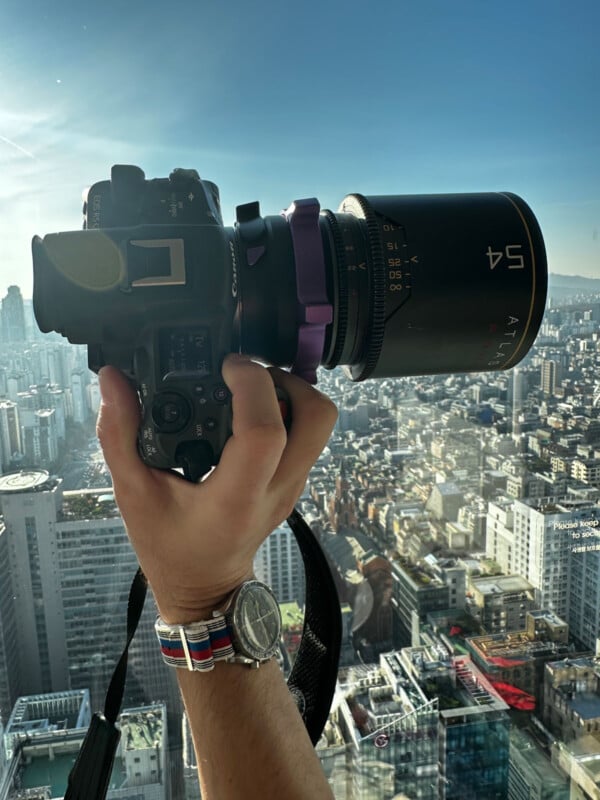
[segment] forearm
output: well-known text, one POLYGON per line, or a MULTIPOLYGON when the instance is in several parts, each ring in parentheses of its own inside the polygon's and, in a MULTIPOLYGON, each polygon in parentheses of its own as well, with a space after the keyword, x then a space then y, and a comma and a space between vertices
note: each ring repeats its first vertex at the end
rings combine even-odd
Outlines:
POLYGON ((178 670, 179 682, 195 744, 203 800, 265 800, 282 796, 289 800, 331 800, 333 795, 299 714, 277 663, 273 659, 256 670, 240 665, 217 663, 213 672, 203 673, 178 670))

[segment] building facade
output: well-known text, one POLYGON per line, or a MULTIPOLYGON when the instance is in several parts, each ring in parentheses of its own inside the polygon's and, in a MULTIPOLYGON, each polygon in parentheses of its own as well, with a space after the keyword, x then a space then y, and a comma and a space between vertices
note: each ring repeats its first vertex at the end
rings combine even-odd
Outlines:
POLYGON ((415 680, 406 670, 398 652, 380 655, 378 664, 340 670, 335 705, 316 750, 337 800, 389 800, 401 796, 424 800, 438 800, 438 713, 436 700, 427 698, 415 680))
POLYGON ((259 548, 254 561, 254 570, 257 577, 271 587, 279 603, 286 603, 295 602, 303 608, 305 600, 305 582, 304 567, 301 554, 294 535, 287 524, 282 524, 272 532, 259 548))
POLYGON ((487 526, 486 553, 506 572, 521 575, 534 586, 536 607, 552 611, 567 622, 573 634, 577 636, 585 646, 591 649, 598 634, 598 621, 600 617, 600 602, 597 560, 600 549, 600 505, 594 502, 566 497, 557 500, 549 498, 525 501, 516 500, 511 503, 490 503, 487 526))
MULTIPOLYGON (((127 600, 131 581, 137 569, 137 561, 110 490, 62 491, 61 482, 39 470, 5 475, 0 480, 0 493, 4 515, 6 543, 12 592, 15 597, 14 619, 2 617, 2 624, 13 624, 18 660, 18 679, 21 692, 30 694, 89 688, 94 708, 101 707, 108 684, 125 642, 127 600)), ((164 667, 153 628, 157 612, 150 592, 136 635, 130 648, 126 703, 138 704, 152 700, 168 700, 170 713, 181 714, 181 703, 173 672, 164 667)))
POLYGON ((2 341, 5 343, 22 342, 26 341, 26 329, 23 299, 20 290, 18 286, 9 286, 5 297, 3 298, 1 306, 1 323, 2 341))

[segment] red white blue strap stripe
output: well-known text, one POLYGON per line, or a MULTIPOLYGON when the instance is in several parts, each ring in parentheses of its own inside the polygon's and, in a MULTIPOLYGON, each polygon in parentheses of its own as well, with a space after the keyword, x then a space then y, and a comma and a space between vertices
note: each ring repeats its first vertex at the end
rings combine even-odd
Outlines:
POLYGON ((234 651, 230 633, 224 617, 220 615, 213 620, 198 622, 183 626, 168 625, 159 618, 154 625, 160 645, 164 661, 171 666, 186 668, 191 671, 208 671, 213 669, 215 661, 226 660, 234 656, 234 651))

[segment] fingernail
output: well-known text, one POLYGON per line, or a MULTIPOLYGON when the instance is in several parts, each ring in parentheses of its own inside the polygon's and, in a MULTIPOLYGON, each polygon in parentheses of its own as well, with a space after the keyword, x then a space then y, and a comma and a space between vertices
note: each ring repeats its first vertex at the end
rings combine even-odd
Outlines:
POLYGON ((226 356, 225 360, 231 363, 247 363, 252 360, 250 356, 242 353, 231 353, 226 356))

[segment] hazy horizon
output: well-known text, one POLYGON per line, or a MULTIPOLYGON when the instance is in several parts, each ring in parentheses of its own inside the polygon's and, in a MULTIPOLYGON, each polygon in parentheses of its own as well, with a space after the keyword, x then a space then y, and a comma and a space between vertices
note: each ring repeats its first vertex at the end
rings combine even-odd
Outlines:
POLYGON ((0 285, 18 284, 30 296, 32 280, 30 245, 32 235, 80 228, 82 189, 108 177, 113 163, 139 164, 149 177, 166 176, 175 166, 192 167, 220 186, 225 224, 232 224, 235 205, 259 199, 263 214, 275 214, 299 197, 317 196, 323 206, 335 210, 346 193, 403 194, 509 190, 523 197, 537 216, 545 238, 551 272, 600 278, 600 110, 596 102, 600 57, 597 39, 600 5, 590 0, 569 8, 556 0, 483 4, 475 0, 381 3, 367 8, 355 1, 323 4, 311 0, 294 7, 266 0, 260 10, 233 0, 225 12, 216 5, 133 1, 115 10, 106 5, 76 6, 60 0, 51 9, 39 0, 25 4, 7 0, 0 9, 4 43, 0 57, 0 285))

